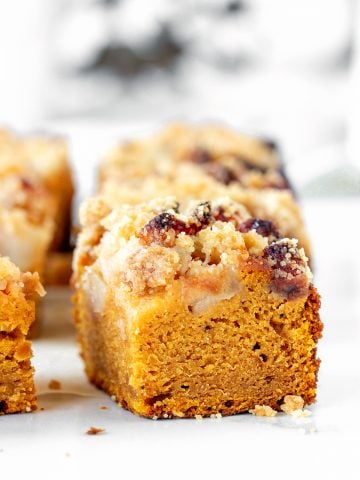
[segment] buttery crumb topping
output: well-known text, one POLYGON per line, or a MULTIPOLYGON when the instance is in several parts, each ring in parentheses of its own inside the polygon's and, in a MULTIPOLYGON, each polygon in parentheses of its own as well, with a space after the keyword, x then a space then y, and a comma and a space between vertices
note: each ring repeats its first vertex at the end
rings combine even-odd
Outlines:
POLYGON ((163 175, 178 169, 179 164, 186 163, 222 185, 234 184, 257 189, 269 188, 276 189, 288 189, 289 185, 282 170, 276 149, 273 145, 265 141, 240 134, 218 126, 206 125, 197 127, 183 124, 174 124, 153 137, 117 146, 104 161, 101 172, 102 179, 111 178, 116 170, 126 170, 125 175, 129 177, 141 175, 145 177, 153 170, 163 175))
POLYGON ((48 217, 48 213, 52 206, 53 199, 39 182, 29 174, 25 176, 21 174, 0 175, 0 211, 3 210, 7 212, 14 211, 12 212, 20 211, 24 212, 28 221, 35 224, 40 224, 48 217))
POLYGON ((0 293, 8 294, 13 291, 17 291, 21 290, 27 298, 32 298, 36 296, 45 296, 45 291, 41 283, 37 272, 33 273, 28 272, 22 273, 7 257, 0 257, 0 293))
POLYGON ((184 208, 172 197, 167 197, 136 206, 125 205, 111 209, 103 197, 98 197, 82 206, 81 218, 84 228, 80 236, 74 262, 75 270, 75 281, 79 272, 84 268, 84 280, 92 292, 105 290, 100 285, 114 282, 127 291, 132 291, 138 295, 154 294, 160 289, 166 289, 173 282, 178 281, 182 289, 184 301, 197 314, 218 300, 230 298, 242 290, 238 272, 255 258, 262 268, 270 272, 270 286, 274 293, 293 298, 305 294, 311 278, 304 252, 298 248, 295 239, 281 239, 278 229, 271 221, 251 217, 245 207, 225 197, 216 201, 192 202, 184 208))
POLYGON ((277 413, 272 407, 265 405, 255 405, 254 409, 249 410, 249 411, 252 415, 264 417, 273 417, 277 415, 277 413))
POLYGON ((264 251, 264 255, 272 270, 273 285, 274 291, 290 298, 294 298, 306 293, 312 277, 308 264, 308 260, 303 249, 297 247, 298 241, 295 239, 284 238, 270 244, 264 251))

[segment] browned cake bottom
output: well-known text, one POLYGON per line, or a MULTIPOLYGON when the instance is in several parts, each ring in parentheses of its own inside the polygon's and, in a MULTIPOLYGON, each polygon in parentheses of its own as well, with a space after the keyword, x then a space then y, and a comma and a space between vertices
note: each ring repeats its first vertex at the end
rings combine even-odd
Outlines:
POLYGON ((321 334, 322 325, 318 315, 319 297, 315 288, 311 285, 308 297, 289 300, 272 295, 265 291, 259 274, 249 272, 244 277, 247 295, 241 294, 212 306, 203 313, 195 315, 179 301, 179 292, 173 291, 165 296, 154 297, 149 304, 143 305, 140 297, 137 312, 131 321, 125 320, 125 311, 115 307, 112 299, 116 291, 110 292, 107 303, 101 316, 94 313, 83 290, 79 289, 75 297, 76 310, 75 317, 79 333, 79 338, 88 376, 93 383, 115 397, 122 406, 144 417, 181 417, 208 416, 214 414, 230 415, 247 411, 257 404, 267 405, 278 411, 285 395, 299 395, 308 405, 315 400, 317 375, 319 361, 316 357, 316 343, 321 334))

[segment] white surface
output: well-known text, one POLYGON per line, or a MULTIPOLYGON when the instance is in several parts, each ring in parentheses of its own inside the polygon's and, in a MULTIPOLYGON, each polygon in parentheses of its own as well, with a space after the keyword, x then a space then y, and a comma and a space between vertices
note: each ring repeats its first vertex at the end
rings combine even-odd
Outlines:
POLYGON ((139 418, 119 408, 106 395, 89 385, 83 373, 82 364, 78 355, 70 314, 68 292, 56 292, 49 295, 44 306, 45 327, 41 338, 34 342, 36 377, 40 406, 45 409, 32 414, 5 416, 0 418, 0 478, 20 478, 20 472, 27 472, 27 478, 63 478, 64 474, 79 474, 81 478, 92 478, 105 471, 114 478, 225 478, 293 478, 359 479, 358 462, 360 439, 360 421, 359 416, 360 392, 359 332, 360 274, 358 250, 359 225, 353 220, 358 218, 360 202, 352 200, 313 201, 305 203, 305 210, 315 249, 317 274, 316 282, 323 296, 322 318, 325 324, 324 337, 320 344, 321 367, 319 380, 318 403, 311 408, 312 415, 304 419, 295 419, 285 416, 268 419, 254 417, 248 414, 219 419, 154 421, 139 418), (49 391, 47 384, 53 378, 61 381, 63 389, 59 392, 49 391), (88 437, 84 432, 91 426, 106 428, 106 433, 88 437), (11 468, 16 468, 16 476, 3 476, 11 468), (100 405, 106 405, 109 410, 101 410, 100 405))

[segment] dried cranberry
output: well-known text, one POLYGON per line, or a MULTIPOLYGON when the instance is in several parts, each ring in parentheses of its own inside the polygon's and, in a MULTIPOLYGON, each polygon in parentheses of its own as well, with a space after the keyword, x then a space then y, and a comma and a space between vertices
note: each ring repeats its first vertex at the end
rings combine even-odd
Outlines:
POLYGON ((208 165, 206 169, 207 173, 218 181, 228 186, 231 182, 239 180, 237 176, 234 171, 230 168, 219 163, 213 163, 209 165, 208 165))
POLYGON ((245 233, 249 232, 250 230, 254 230, 260 235, 264 237, 273 237, 276 239, 280 238, 280 235, 278 231, 272 221, 255 218, 250 218, 241 224, 239 228, 240 232, 245 233))
POLYGON ((198 164, 204 164, 209 163, 212 161, 212 157, 208 150, 204 149, 205 148, 198 147, 191 152, 189 157, 192 162, 198 164))
POLYGON ((235 211, 230 215, 229 214, 225 212, 225 208, 223 206, 219 206, 214 209, 213 213, 213 217, 215 221, 228 222, 230 222, 234 224, 235 228, 238 228, 241 219, 241 215, 239 212, 235 211))
POLYGON ((227 222, 231 221, 232 219, 232 217, 228 215, 225 214, 225 210, 224 207, 220 206, 213 211, 213 217, 216 221, 227 222))
POLYGON ((267 260, 272 270, 272 289, 276 292, 290 299, 294 299, 307 294, 308 288, 308 280, 306 274, 306 267, 304 259, 300 254, 299 250, 294 246, 283 241, 279 241, 268 246, 264 251, 264 256, 267 260))
POLYGON ((272 262, 276 268, 285 268, 281 266, 282 261, 286 263, 287 259, 288 261, 287 255, 289 252, 289 248, 287 243, 283 242, 275 242, 264 249, 264 256, 267 258, 271 259, 272 262))
POLYGON ((196 235, 199 231, 210 223, 211 217, 210 203, 206 202, 206 207, 201 209, 198 206, 194 214, 194 221, 187 223, 177 218, 173 214, 166 212, 159 214, 155 217, 142 228, 139 235, 141 242, 146 245, 153 243, 158 243, 170 247, 174 245, 176 237, 181 233, 184 233, 188 235, 196 235))
POLYGON ((169 246, 173 245, 176 235, 187 229, 187 225, 182 221, 178 219, 172 213, 164 212, 157 215, 142 228, 139 235, 141 242, 148 245, 152 243, 160 243, 169 246))
POLYGON ((251 162, 247 160, 240 158, 238 158, 238 159, 246 170, 250 170, 259 172, 263 174, 264 174, 268 171, 267 167, 261 166, 257 164, 251 162))
POLYGON ((267 148, 274 151, 279 149, 277 142, 275 140, 266 138, 264 138, 263 137, 262 142, 267 148))
POLYGON ((29 180, 24 177, 21 177, 21 185, 24 190, 32 191, 34 190, 34 186, 29 180))

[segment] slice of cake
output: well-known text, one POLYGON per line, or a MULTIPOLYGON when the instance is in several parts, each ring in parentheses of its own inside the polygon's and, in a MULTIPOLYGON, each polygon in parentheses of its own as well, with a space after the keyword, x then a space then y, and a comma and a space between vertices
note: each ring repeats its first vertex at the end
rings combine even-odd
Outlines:
POLYGON ((35 312, 35 299, 45 293, 39 281, 38 273, 21 273, 19 269, 6 258, 0 256, 0 414, 20 412, 28 412, 36 409, 36 399, 31 360, 32 353, 31 344, 26 338, 30 327, 34 320, 35 312))
POLYGON ((159 134, 147 139, 120 145, 111 151, 101 164, 99 175, 99 192, 109 196, 110 201, 116 198, 118 202, 135 204, 162 195, 175 195, 182 201, 195 198, 206 200, 225 195, 245 205, 252 216, 271 219, 284 235, 296 238, 309 256, 310 246, 300 209, 285 173, 278 150, 273 143, 256 138, 249 137, 227 129, 211 126, 192 127, 184 125, 172 125, 159 134))
POLYGON ((264 404, 278 411, 286 395, 301 396, 306 404, 314 402, 319 361, 316 356, 316 347, 322 328, 318 313, 320 302, 303 249, 298 247, 295 239, 284 238, 271 221, 253 218, 243 206, 226 199, 189 205, 184 209, 172 198, 156 200, 137 206, 111 207, 101 196, 86 203, 81 210, 82 231, 79 238, 74 261, 75 318, 82 355, 89 380, 115 397, 122 406, 144 417, 186 417, 236 414, 264 404))
POLYGON ((8 256, 22 270, 43 273, 45 265, 47 253, 53 238, 55 227, 54 217, 55 213, 55 204, 53 196, 43 186, 34 175, 23 175, 16 171, 6 170, 0 161, 0 255, 8 256))
POLYGON ((44 267, 46 252, 51 251, 61 252, 69 249, 69 240, 73 186, 66 143, 61 139, 42 136, 19 137, 5 130, 0 130, 0 214, 5 218, 3 231, 0 237, 0 254, 7 255, 23 270, 38 271, 42 274, 44 267))

